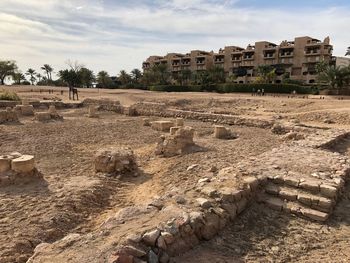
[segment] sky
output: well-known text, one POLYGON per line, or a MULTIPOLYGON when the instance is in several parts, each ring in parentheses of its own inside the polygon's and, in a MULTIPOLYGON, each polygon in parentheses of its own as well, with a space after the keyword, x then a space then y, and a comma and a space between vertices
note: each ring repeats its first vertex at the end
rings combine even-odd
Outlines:
POLYGON ((77 61, 96 72, 106 70, 113 76, 123 69, 130 71, 135 68, 141 68, 144 60, 151 55, 165 55, 170 52, 186 53, 194 49, 217 51, 225 46, 234 45, 245 47, 257 41, 267 40, 278 44, 284 40, 292 40, 297 36, 309 36, 322 40, 329 35, 334 46, 334 55, 344 56, 346 49, 350 44, 349 26, 350 22, 350 0, 344 0, 221 0, 131 0, 127 1, 117 0, 0 0, 0 60, 8 59, 16 61, 20 69, 24 72, 29 68, 35 68, 38 72, 43 64, 51 64, 56 71, 67 67, 67 60, 77 61))

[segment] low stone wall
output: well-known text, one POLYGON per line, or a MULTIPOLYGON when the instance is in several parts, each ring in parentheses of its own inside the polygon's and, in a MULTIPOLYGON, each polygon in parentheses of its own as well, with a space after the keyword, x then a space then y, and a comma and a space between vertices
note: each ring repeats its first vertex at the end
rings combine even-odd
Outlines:
POLYGON ((242 125, 250 127, 269 128, 273 126, 274 122, 272 119, 271 121, 265 120, 261 120, 257 118, 248 118, 231 115, 200 112, 187 111, 174 109, 168 109, 165 104, 147 103, 138 103, 133 105, 137 115, 142 116, 154 116, 172 118, 180 118, 198 120, 206 122, 211 122, 220 124, 235 125, 242 125))
POLYGON ((21 103, 20 101, 10 101, 0 100, 0 108, 5 108, 10 107, 12 108, 21 103))
POLYGON ((121 114, 125 113, 124 112, 124 108, 120 103, 119 101, 110 100, 106 99, 94 99, 86 98, 82 103, 83 106, 89 106, 93 105, 97 106, 98 110, 109 111, 115 112, 121 114))
POLYGON ((14 123, 19 122, 18 116, 16 112, 17 111, 15 111, 8 107, 6 110, 0 110, 0 124, 10 123, 14 123))

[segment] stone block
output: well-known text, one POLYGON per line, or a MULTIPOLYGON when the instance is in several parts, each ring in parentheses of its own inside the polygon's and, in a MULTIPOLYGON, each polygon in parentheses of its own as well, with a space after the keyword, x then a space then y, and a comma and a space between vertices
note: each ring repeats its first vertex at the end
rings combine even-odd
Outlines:
POLYGON ((204 198, 197 198, 196 200, 197 202, 202 208, 207 209, 211 207, 212 205, 210 201, 204 198))
POLYGON ((300 211, 301 211, 302 215, 306 217, 316 221, 320 221, 323 222, 327 220, 330 214, 322 212, 311 209, 302 208, 300 211))
POLYGON ((327 197, 334 198, 336 198, 337 197, 338 189, 335 187, 331 185, 325 184, 321 184, 320 186, 320 190, 321 194, 327 197))
POLYGON ((92 105, 89 105, 88 112, 88 117, 90 118, 94 118, 98 117, 96 106, 92 105))
POLYGON ((252 191, 256 191, 258 189, 259 185, 259 180, 257 178, 253 177, 248 177, 243 179, 244 183, 244 184, 248 185, 251 189, 252 191))
POLYGON ((320 190, 320 183, 316 181, 309 180, 305 180, 305 181, 300 182, 299 187, 306 190, 316 193, 318 193, 320 190))
POLYGON ((312 204, 312 198, 309 196, 308 195, 299 193, 298 196, 297 200, 301 203, 306 205, 311 206, 312 204))
POLYGON ((151 123, 152 130, 153 129, 158 131, 169 132, 171 127, 174 127, 174 123, 171 121, 155 121, 151 123))
POLYGON ((170 129, 170 133, 171 135, 175 135, 176 133, 181 127, 175 126, 177 127, 171 127, 170 129))
POLYGON ((284 181, 286 185, 295 187, 299 187, 300 180, 297 178, 286 177, 284 181))
POLYGON ((214 137, 218 139, 226 139, 230 138, 231 134, 230 129, 229 131, 226 127, 222 126, 216 125, 214 127, 214 137))
POLYGON ((52 118, 51 119, 51 114, 47 112, 36 112, 34 116, 34 120, 41 122, 46 122, 51 120, 52 118))
POLYGON ((11 160, 10 156, 3 155, 5 156, 0 156, 0 173, 4 173, 9 171, 11 168, 11 160))
POLYGON ((267 205, 269 207, 274 210, 281 211, 282 211, 285 205, 284 201, 278 198, 267 198, 265 201, 265 202, 267 205))
POLYGON ((184 126, 184 119, 182 118, 177 118, 176 121, 176 126, 184 126))
POLYGON ((279 196, 283 199, 291 201, 296 201, 298 196, 299 195, 295 192, 289 191, 283 189, 279 192, 279 196))
POLYGON ((143 126, 151 126, 151 123, 149 118, 143 118, 142 120, 143 126))
POLYGON ((12 160, 11 165, 11 169, 16 172, 22 174, 24 174, 32 172, 35 168, 34 156, 30 155, 22 155, 22 156, 12 160))
POLYGON ((274 184, 270 184, 265 187, 265 192, 272 195, 279 195, 280 191, 280 187, 274 184))
POLYGON ((15 108, 15 110, 19 113, 24 116, 33 116, 34 114, 34 107, 31 105, 17 105, 15 108))

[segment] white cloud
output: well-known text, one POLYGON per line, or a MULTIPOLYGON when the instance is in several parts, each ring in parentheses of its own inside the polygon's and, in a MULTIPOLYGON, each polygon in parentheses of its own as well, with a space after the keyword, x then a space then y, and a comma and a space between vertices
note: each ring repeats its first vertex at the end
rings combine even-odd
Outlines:
POLYGON ((226 45, 239 45, 244 47, 248 44, 261 40, 267 40, 278 43, 286 39, 291 40, 296 36, 309 35, 322 39, 329 35, 335 47, 334 54, 342 56, 350 42, 346 33, 350 24, 349 9, 339 8, 311 10, 303 9, 294 12, 278 9, 259 9, 238 7, 237 1, 193 0, 152 1, 153 4, 146 4, 145 1, 135 0, 129 2, 118 1, 113 5, 105 3, 101 0, 46 0, 44 5, 42 0, 0 0, 0 33, 2 41, 0 42, 1 58, 16 59, 23 70, 29 67, 38 67, 42 64, 51 62, 57 69, 63 67, 66 59, 79 60, 96 71, 105 69, 114 74, 124 68, 128 70, 141 66, 142 61, 150 55, 171 52, 186 52, 192 49, 216 50, 226 45))

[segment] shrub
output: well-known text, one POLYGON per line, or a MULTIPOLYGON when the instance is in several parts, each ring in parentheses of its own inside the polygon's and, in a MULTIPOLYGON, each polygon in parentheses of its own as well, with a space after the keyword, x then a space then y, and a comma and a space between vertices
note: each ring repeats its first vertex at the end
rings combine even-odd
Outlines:
POLYGON ((9 91, 4 90, 0 92, 0 100, 15 101, 20 101, 20 99, 18 95, 14 92, 11 92, 9 91))
POLYGON ((285 93, 290 94, 295 90, 297 94, 318 94, 318 88, 313 86, 307 86, 291 84, 240 84, 229 83, 225 84, 220 84, 198 85, 189 85, 185 86, 173 85, 160 85, 152 86, 148 89, 152 91, 171 92, 196 92, 205 91, 209 92, 230 93, 238 92, 241 93, 251 93, 254 89, 255 91, 264 89, 266 93, 285 93))
POLYGON ((151 86, 149 89, 149 90, 154 91, 173 92, 199 92, 203 90, 201 85, 191 85, 187 86, 173 85, 159 85, 155 86, 151 86))

